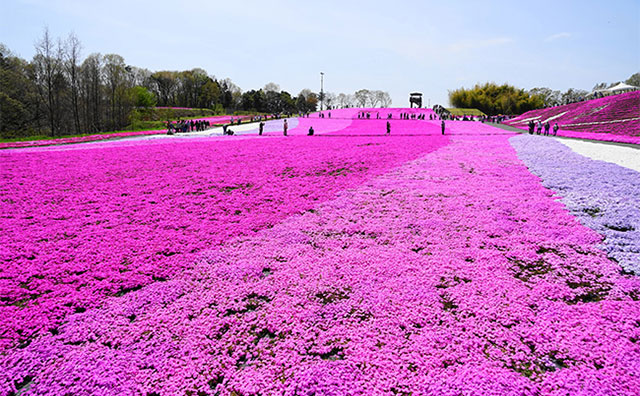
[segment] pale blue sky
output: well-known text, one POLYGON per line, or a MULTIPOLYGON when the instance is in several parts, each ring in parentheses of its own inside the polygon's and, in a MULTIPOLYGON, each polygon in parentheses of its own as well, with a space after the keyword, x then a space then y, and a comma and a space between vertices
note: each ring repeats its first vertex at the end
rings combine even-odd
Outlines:
POLYGON ((325 91, 351 93, 362 88, 386 90, 391 94, 394 106, 407 106, 409 91, 424 92, 425 103, 448 103, 448 90, 485 81, 506 82, 526 89, 541 86, 564 90, 570 87, 590 90, 596 83, 623 80, 640 70, 640 0, 524 1, 332 1, 219 1, 189 0, 184 1, 0 0, 0 41, 20 56, 29 59, 34 55, 33 45, 47 25, 53 37, 66 37, 72 30, 81 39, 84 56, 94 52, 121 54, 129 64, 154 70, 182 70, 200 67, 219 78, 229 77, 244 90, 259 88, 272 81, 294 95, 304 88, 320 91, 320 71, 325 73, 325 91))

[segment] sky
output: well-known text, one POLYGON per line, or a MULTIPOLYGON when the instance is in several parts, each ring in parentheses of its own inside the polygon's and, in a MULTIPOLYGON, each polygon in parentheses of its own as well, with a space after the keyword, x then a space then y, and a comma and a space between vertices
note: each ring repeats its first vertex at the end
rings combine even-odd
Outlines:
POLYGON ((119 0, 0 0, 0 42, 22 58, 31 59, 35 53, 34 44, 48 27, 51 36, 65 38, 72 32, 82 41, 83 58, 92 53, 116 53, 124 57, 125 63, 154 71, 201 68, 219 79, 229 78, 244 90, 257 89, 272 81, 294 96, 305 88, 320 92, 320 72, 324 73, 324 92, 351 93, 363 88, 390 92, 394 107, 408 107, 409 92, 422 92, 424 105, 448 104, 448 91, 485 82, 507 83, 522 88, 547 87, 560 90, 575 88, 590 90, 597 83, 622 81, 640 70, 640 0, 440 1, 421 0, 369 1, 327 0, 319 2, 298 1, 210 0, 155 1, 119 0))

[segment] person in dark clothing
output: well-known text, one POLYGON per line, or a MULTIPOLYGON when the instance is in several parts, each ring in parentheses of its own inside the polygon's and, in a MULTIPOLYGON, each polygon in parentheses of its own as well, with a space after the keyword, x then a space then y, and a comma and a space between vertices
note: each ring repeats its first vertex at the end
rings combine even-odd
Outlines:
POLYGON ((284 136, 287 136, 288 124, 287 120, 285 118, 283 126, 283 130, 284 136))
POLYGON ((443 119, 441 122, 441 130, 443 136, 445 133, 445 122, 443 119))
POLYGON ((312 125, 309 129, 308 134, 308 136, 310 136, 314 135, 314 130, 312 125))
POLYGON ((391 125, 389 121, 387 121, 386 126, 386 134, 389 135, 391 131, 391 125))
POLYGON ((534 134, 535 125, 533 121, 534 120, 530 120, 528 124, 529 132, 530 135, 534 134))
POLYGON ((265 124, 262 120, 259 124, 259 135, 262 135, 263 133, 264 128, 265 124))
POLYGON ((557 123, 555 123, 553 127, 554 136, 558 135, 557 134, 557 132, 559 128, 557 123))
POLYGON ((548 121, 544 124, 544 134, 545 136, 549 136, 550 125, 548 121))

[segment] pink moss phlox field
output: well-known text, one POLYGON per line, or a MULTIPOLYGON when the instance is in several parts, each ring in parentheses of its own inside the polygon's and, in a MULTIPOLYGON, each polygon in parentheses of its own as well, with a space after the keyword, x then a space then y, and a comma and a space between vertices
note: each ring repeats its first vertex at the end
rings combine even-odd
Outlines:
MULTIPOLYGON (((164 134, 168 131, 165 129, 159 130, 136 131, 124 132, 118 132, 72 137, 49 139, 27 141, 5 142, 0 142, 0 149, 13 148, 35 147, 66 144, 90 142, 139 136, 164 134)), ((208 121, 213 125, 219 125, 231 122, 232 117, 236 122, 239 118, 245 121, 252 119, 252 115, 240 116, 236 116, 222 115, 224 116, 204 117, 198 118, 198 120, 208 121)))
MULTIPOLYGON (((30 394, 121 395, 150 394, 233 395, 281 394, 366 395, 396 394, 471 395, 635 395, 640 387, 640 325, 639 278, 620 275, 620 268, 596 247, 602 238, 573 218, 561 202, 527 170, 507 141, 511 134, 477 123, 451 123, 451 142, 357 186, 301 214, 287 217, 271 228, 227 242, 202 254, 192 267, 165 282, 157 282, 117 298, 106 298, 102 306, 72 315, 52 334, 46 334, 0 358, 0 382, 4 392, 28 389, 30 394)), ((349 146, 384 144, 385 137, 349 137, 349 146)), ((407 146, 383 146, 385 151, 406 150, 407 146)), ((295 172, 308 172, 303 162, 299 162, 295 172)), ((415 144, 435 137, 409 138, 415 144)), ((313 140, 325 143, 338 136, 313 140)))
POLYGON ((146 131, 120 132, 113 133, 89 135, 85 136, 40 140, 27 141, 5 142, 0 142, 0 149, 13 148, 34 147, 64 144, 90 142, 111 139, 158 134, 166 133, 166 130, 150 130, 146 131))
MULTIPOLYGON (((357 135, 370 136, 386 135, 386 122, 391 123, 391 135, 396 136, 400 135, 405 136, 432 135, 441 134, 440 121, 428 120, 429 115, 436 116, 432 109, 423 109, 397 108, 390 109, 370 108, 359 109, 350 108, 346 109, 328 110, 312 114, 308 117, 304 117, 289 119, 290 126, 287 135, 306 135, 312 126, 316 135, 351 136, 357 135), (405 119, 400 118, 400 113, 409 114, 425 114, 425 120, 405 119), (370 114, 371 118, 358 118, 358 113, 370 114), (291 120, 295 120, 296 126, 291 128, 291 120), (387 115, 391 114, 392 118, 388 120, 387 115), (376 119, 379 113, 380 119, 376 119), (320 118, 321 113, 324 117, 320 118)), ((264 135, 268 136, 283 135, 282 126, 283 120, 275 120, 266 123, 264 135)), ((257 133, 258 127, 246 133, 257 133)), ((504 133, 494 129, 491 133, 504 133)), ((450 133, 457 133, 453 129, 450 133)))
MULTIPOLYGON (((557 134, 557 136, 582 139, 586 139, 600 141, 621 143, 640 144, 640 136, 629 136, 610 133, 604 130, 600 132, 580 131, 572 130, 560 129, 557 134)), ((620 127, 627 125, 634 128, 638 128, 640 125, 640 120, 632 120, 621 124, 620 127)))
POLYGON ((640 90, 627 93, 560 106, 529 111, 504 123, 526 130, 529 120, 554 123, 558 123, 559 127, 558 136, 582 138, 596 140, 640 144, 640 90))
POLYGON ((348 139, 340 137, 322 140, 305 137, 267 139, 170 141, 97 143, 96 147, 77 145, 57 149, 47 148, 5 151, 0 153, 0 247, 0 348, 7 348, 14 344, 25 345, 35 333, 51 331, 70 313, 82 312, 101 303, 103 297, 126 294, 152 282, 170 279, 192 264, 202 250, 238 236, 247 235, 276 224, 289 215, 309 210, 343 190, 445 144, 447 138, 416 141, 406 138, 387 140, 348 139))

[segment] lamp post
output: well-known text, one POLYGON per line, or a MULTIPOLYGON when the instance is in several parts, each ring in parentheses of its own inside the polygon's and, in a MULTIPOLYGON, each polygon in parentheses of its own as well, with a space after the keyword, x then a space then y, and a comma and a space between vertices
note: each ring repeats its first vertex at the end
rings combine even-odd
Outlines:
POLYGON ((320 72, 321 78, 321 91, 320 93, 321 107, 320 111, 323 111, 323 103, 324 99, 323 86, 323 79, 324 73, 322 72, 320 72))

